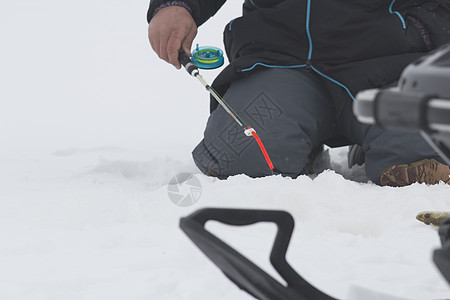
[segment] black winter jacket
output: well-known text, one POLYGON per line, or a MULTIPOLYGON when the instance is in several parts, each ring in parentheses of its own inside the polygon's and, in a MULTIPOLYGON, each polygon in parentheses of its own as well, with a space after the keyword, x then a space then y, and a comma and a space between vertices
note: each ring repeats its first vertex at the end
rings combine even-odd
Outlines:
MULTIPOLYGON (((404 67, 425 53, 445 43, 450 42, 450 5, 448 0, 308 0, 245 0, 243 7, 243 16, 233 20, 225 26, 224 35, 225 48, 230 63, 216 79, 213 85, 220 93, 224 93, 228 87, 230 82, 259 68, 279 66, 289 66, 304 67, 324 78, 331 95, 344 94, 351 99, 359 90, 380 87, 397 81, 404 67)), ((196 23, 200 25, 217 12, 226 0, 180 0, 187 4, 196 23)), ((149 22, 156 8, 168 0, 151 0, 148 15, 149 22)), ((217 106, 212 101, 212 110, 217 106)))

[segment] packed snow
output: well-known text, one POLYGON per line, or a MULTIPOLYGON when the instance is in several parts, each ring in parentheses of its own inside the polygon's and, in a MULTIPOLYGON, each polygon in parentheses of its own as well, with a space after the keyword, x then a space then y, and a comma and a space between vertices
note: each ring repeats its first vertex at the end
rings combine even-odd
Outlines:
MULTIPOLYGON (((443 184, 432 186, 416 184, 403 188, 379 187, 367 181, 362 166, 349 170, 346 164, 346 149, 330 149, 331 168, 314 177, 304 176, 293 179, 277 176, 255 179, 240 175, 221 181, 202 175, 190 158, 190 152, 201 139, 209 109, 208 95, 195 79, 159 60, 147 43, 145 15, 148 1, 87 1, 26 0, 5 2, 0 9, 2 45, 1 65, 0 154, 0 299, 169 299, 188 300, 225 299, 244 300, 253 298, 232 284, 189 240, 178 227, 179 219, 203 207, 221 207, 279 209, 290 212, 297 221, 287 259, 303 277, 323 291, 341 299, 361 299, 366 289, 408 299, 450 299, 450 289, 431 260, 432 251, 440 246, 437 230, 414 219, 421 210, 450 210, 450 187, 443 184), (192 174, 200 183, 200 192, 196 194, 196 203, 187 207, 176 206, 171 200, 171 179, 182 173, 192 174)), ((269 224, 259 224, 239 229, 211 222, 208 228, 242 252, 275 277, 267 257, 277 229, 269 224)), ((196 43, 221 46, 221 30, 227 22, 240 14, 240 1, 228 1, 221 11, 199 31, 196 43)), ((211 82, 217 71, 203 72, 205 78, 211 82)), ((184 195, 190 191, 182 184, 179 193, 184 195)))

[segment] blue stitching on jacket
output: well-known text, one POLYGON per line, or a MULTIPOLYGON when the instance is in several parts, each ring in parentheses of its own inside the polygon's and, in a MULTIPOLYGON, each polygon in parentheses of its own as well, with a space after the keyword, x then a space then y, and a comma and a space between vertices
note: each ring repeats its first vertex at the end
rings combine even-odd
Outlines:
MULTIPOLYGON (((313 44, 309 26, 310 21, 311 7, 311 0, 308 0, 307 6, 306 27, 306 32, 308 37, 309 43, 308 61, 311 61, 312 55, 313 44)), ((315 72, 319 75, 332 82, 343 88, 348 94, 353 101, 355 101, 354 97, 348 88, 348 87, 341 83, 322 73, 317 69, 314 66, 310 65, 309 67, 315 72)))
POLYGON ((230 21, 228 29, 229 29, 230 32, 232 28, 232 23, 233 23, 235 19, 234 19, 230 21))
MULTIPOLYGON (((310 21, 311 1, 312 0, 308 0, 307 6, 306 27, 306 32, 308 37, 309 43, 308 61, 311 61, 312 55, 313 44, 309 26, 310 21)), ((324 78, 341 87, 345 90, 352 100, 355 101, 355 98, 351 92, 348 87, 336 80, 324 74, 317 69, 313 66, 308 64, 309 67, 316 73, 324 78)), ((307 64, 287 66, 271 65, 266 64, 262 63, 256 63, 251 67, 246 69, 242 69, 241 72, 251 71, 257 66, 262 66, 270 68, 278 68, 282 69, 295 68, 303 68, 307 67, 307 64)), ((393 0, 391 4, 390 11, 392 14, 392 7, 396 0, 393 0)), ((403 22, 405 22, 400 14, 396 12, 403 22)), ((231 22, 230 24, 230 31, 231 29, 231 22)))
MULTIPOLYGON (((256 63, 251 67, 246 69, 242 69, 241 72, 245 72, 253 70, 256 66, 262 66, 270 68, 288 69, 295 68, 305 68, 307 64, 299 65, 284 66, 274 65, 270 65, 262 63, 256 63)), ((355 99, 353 95, 347 87, 343 84, 339 82, 324 74, 317 69, 313 66, 310 66, 313 71, 317 73, 317 74, 334 83, 343 88, 348 94, 351 98, 352 100, 356 100, 355 99)))
POLYGON ((252 70, 257 66, 262 66, 270 68, 278 68, 282 69, 295 68, 303 68, 307 66, 305 64, 301 65, 284 66, 274 65, 270 65, 262 63, 256 63, 251 67, 246 69, 242 69, 241 72, 251 71, 252 70))
POLYGON ((353 101, 355 101, 355 99, 351 92, 350 91, 345 85, 330 77, 322 73, 313 66, 311 66, 311 69, 315 72, 321 76, 338 85, 344 89, 346 91, 353 101))
POLYGON ((396 0, 393 0, 390 5, 389 8, 390 15, 391 14, 396 14, 398 16, 402 23, 403 29, 406 29, 406 23, 403 17, 399 12, 395 11, 393 11, 393 7, 395 3, 396 0))
POLYGON ((261 8, 259 6, 255 4, 253 0, 250 0, 251 4, 256 8, 261 8))
POLYGON ((310 16, 311 0, 308 0, 307 7, 306 25, 306 31, 309 42, 309 49, 308 56, 308 60, 311 60, 312 54, 312 47, 313 49, 312 38, 310 32, 309 23, 310 25, 310 16))

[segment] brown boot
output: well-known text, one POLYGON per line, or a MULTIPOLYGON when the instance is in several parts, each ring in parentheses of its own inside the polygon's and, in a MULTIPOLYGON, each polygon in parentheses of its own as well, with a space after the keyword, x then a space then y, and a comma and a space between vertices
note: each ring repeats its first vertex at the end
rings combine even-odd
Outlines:
POLYGON ((430 184, 437 184, 440 180, 450 185, 450 168, 434 159, 426 159, 409 164, 395 165, 384 170, 380 178, 382 186, 405 186, 416 182, 430 184))

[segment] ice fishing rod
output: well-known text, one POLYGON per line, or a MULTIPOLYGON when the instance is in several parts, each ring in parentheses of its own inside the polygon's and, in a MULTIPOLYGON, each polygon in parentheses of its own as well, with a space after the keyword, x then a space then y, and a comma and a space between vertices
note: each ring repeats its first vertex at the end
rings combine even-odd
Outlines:
POLYGON ((214 98, 236 122, 242 128, 245 135, 250 137, 253 136, 261 150, 266 161, 273 174, 274 167, 266 149, 254 128, 246 124, 243 120, 232 108, 204 79, 199 72, 199 67, 208 68, 214 68, 223 64, 223 56, 220 60, 219 52, 218 54, 215 49, 209 50, 204 49, 200 50, 198 45, 192 60, 188 56, 183 50, 179 50, 179 54, 178 59, 188 73, 199 80, 200 82, 214 98), (193 60, 197 62, 197 64, 193 62, 193 60), (210 65, 215 67, 207 67, 210 65))

